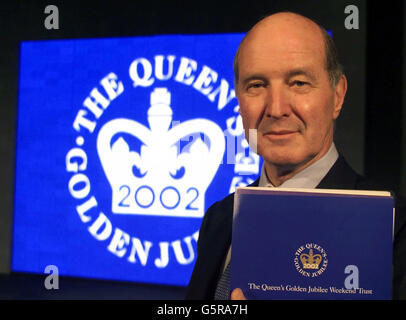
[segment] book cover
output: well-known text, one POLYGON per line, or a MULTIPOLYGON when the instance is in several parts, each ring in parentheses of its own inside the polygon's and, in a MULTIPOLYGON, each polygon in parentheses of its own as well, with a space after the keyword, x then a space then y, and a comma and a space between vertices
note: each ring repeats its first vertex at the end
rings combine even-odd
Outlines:
POLYGON ((241 288, 248 299, 391 299, 392 277, 392 257, 394 206, 394 200, 389 192, 376 192, 352 190, 259 188, 237 188, 235 196, 231 262, 231 278, 230 289, 241 288))

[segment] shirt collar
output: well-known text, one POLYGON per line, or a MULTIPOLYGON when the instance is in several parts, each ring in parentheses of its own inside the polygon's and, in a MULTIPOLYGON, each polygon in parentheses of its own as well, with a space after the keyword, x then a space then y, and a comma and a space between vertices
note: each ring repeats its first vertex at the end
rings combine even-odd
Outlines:
MULTIPOLYGON (((328 172, 337 160, 339 155, 334 143, 332 143, 327 153, 323 157, 281 184, 279 187, 284 188, 314 188, 318 185, 328 172)), ((259 187, 274 187, 268 179, 263 164, 259 183, 259 187)))

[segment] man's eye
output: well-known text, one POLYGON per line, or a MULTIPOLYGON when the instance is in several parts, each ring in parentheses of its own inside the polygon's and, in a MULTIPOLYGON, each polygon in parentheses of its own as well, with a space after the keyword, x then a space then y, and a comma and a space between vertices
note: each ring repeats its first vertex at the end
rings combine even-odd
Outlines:
POLYGON ((251 83, 253 84, 249 84, 248 87, 249 88, 259 88, 263 86, 263 83, 251 83))
POLYGON ((300 81, 296 80, 298 81, 294 81, 293 84, 294 85, 298 87, 302 87, 306 85, 307 83, 308 85, 308 82, 300 81))

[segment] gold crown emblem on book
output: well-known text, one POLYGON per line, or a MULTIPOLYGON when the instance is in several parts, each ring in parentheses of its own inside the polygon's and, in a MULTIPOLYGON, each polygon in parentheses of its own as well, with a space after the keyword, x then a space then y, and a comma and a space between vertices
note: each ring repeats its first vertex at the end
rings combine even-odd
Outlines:
POLYGON ((300 255, 300 260, 303 266, 303 269, 319 269, 319 266, 322 260, 322 256, 319 254, 313 254, 313 249, 309 249, 309 254, 304 253, 300 255))

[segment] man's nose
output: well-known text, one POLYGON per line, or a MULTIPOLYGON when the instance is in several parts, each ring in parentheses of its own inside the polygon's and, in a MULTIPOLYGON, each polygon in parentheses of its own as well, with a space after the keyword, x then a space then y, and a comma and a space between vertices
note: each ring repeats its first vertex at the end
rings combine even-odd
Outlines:
POLYGON ((274 87, 269 87, 267 93, 265 103, 265 114, 267 117, 280 118, 289 116, 291 112, 291 108, 288 97, 284 91, 282 87, 276 86, 272 86, 274 87))

